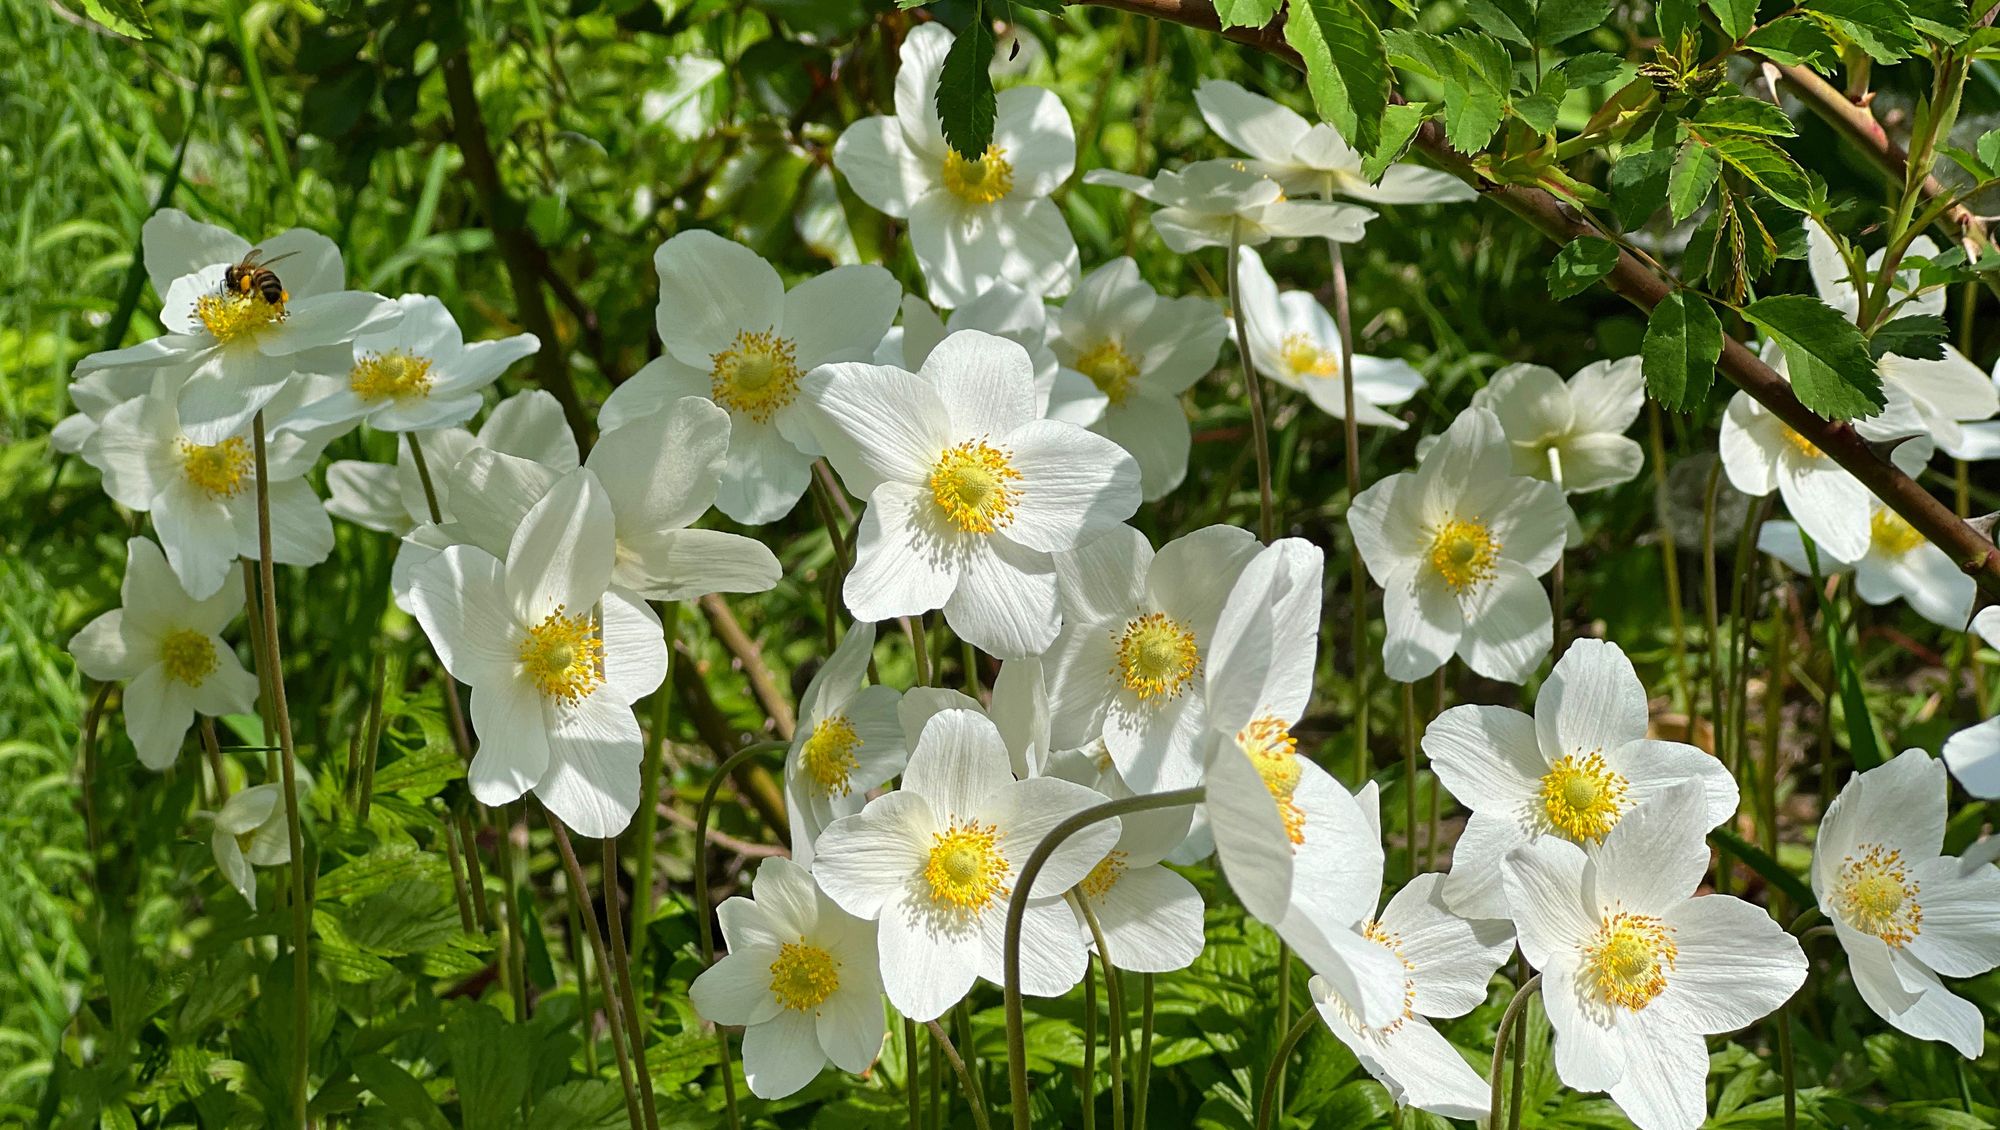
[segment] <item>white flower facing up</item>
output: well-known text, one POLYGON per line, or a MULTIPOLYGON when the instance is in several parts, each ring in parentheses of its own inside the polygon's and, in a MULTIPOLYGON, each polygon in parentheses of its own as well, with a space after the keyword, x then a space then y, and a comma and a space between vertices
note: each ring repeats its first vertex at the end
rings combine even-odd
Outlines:
POLYGON ((1797 942, 1759 907, 1728 895, 1693 896, 1708 867, 1706 801, 1701 786, 1687 782, 1642 805, 1617 825, 1593 855, 1558 837, 1545 836, 1508 854, 1505 876, 1507 898, 1524 956, 1542 974, 1542 999, 1554 1033, 1554 1061, 1562 1083, 1581 1091, 1605 1091, 1641 1130, 1694 1130, 1705 1121, 1709 1057, 1704 1037, 1745 1027, 1780 1007, 1804 982, 1808 964, 1797 942))
POLYGON ((1462 705, 1447 709, 1428 726, 1421 743, 1442 785, 1472 814, 1453 852, 1453 866, 1442 893, 1456 913, 1479 918, 1505 917, 1507 906, 1501 882, 1502 861, 1513 848, 1553 835, 1595 853, 1624 817, 1653 798, 1686 782, 1697 782, 1704 799, 1704 831, 1732 818, 1739 802, 1739 787, 1720 761, 1692 745, 1648 738, 1648 697, 1635 669, 1620 647, 1607 641, 1580 639, 1571 644, 1539 691, 1533 716, 1500 706, 1462 705))
MULTIPOLYGON (((2000 717, 1994 717, 1954 733, 1945 742, 1941 753, 1951 773, 1969 793, 1982 799, 2000 799, 2000 717)), ((1973 632, 1990 648, 2000 651, 2000 606, 1992 606, 1980 611, 1972 621, 1973 632)))
POLYGON ((868 501, 857 527, 855 565, 843 584, 844 603, 855 619, 872 622, 941 608, 956 635, 1004 660, 1038 654, 1051 644, 1060 626, 1053 555, 1086 543, 1130 517, 1140 502, 1138 466, 1118 445, 1079 427, 1035 416, 1032 364, 1019 344, 976 331, 954 333, 930 353, 920 375, 891 367, 860 364, 824 365, 805 384, 823 422, 822 445, 848 491, 868 501))
POLYGON ((1246 167, 1278 182, 1289 195, 1347 196, 1373 204, 1451 203, 1473 200, 1477 195, 1470 186, 1445 172, 1407 163, 1392 163, 1375 183, 1362 176, 1362 158, 1329 123, 1311 124, 1300 114, 1227 80, 1205 80, 1196 88, 1195 99, 1204 120, 1221 139, 1251 158, 1246 167))
POLYGON ((373 429, 395 432, 417 431, 465 424, 482 406, 481 391, 496 381, 511 364, 537 352, 540 342, 532 333, 466 344, 454 318, 438 298, 407 293, 394 301, 403 316, 388 329, 361 335, 354 340, 352 365, 343 384, 328 396, 304 406, 287 421, 293 427, 365 421, 373 429))
POLYGON ((1309 983, 1320 1016, 1373 1076, 1389 1087, 1396 1102, 1451 1118, 1484 1120, 1489 1114, 1490 1092, 1487 1081, 1428 1021, 1461 1016, 1484 1003, 1491 978, 1513 952, 1514 934, 1506 921, 1464 919, 1450 912, 1439 894, 1441 875, 1424 874, 1405 885, 1379 914, 1361 926, 1362 937, 1392 953, 1402 964, 1403 1012, 1389 1023, 1371 1026, 1361 1023, 1352 1005, 1321 976, 1309 983))
POLYGON ((211 716, 250 712, 255 706, 257 679, 245 669, 219 634, 243 606, 241 584, 222 584, 205 599, 192 598, 172 571, 160 549, 148 539, 129 539, 127 567, 121 586, 121 606, 94 618, 68 644, 80 670, 93 681, 126 683, 122 703, 127 732, 142 763, 156 771, 172 765, 196 714, 211 716))
POLYGON ((1204 297, 1167 298, 1144 282, 1130 257, 1119 257, 1089 272, 1060 308, 1051 342, 1064 372, 1085 378, 1104 401, 1101 418, 1091 428, 1129 451, 1140 466, 1143 498, 1154 501, 1177 487, 1186 475, 1192 429, 1179 397, 1214 366, 1228 326, 1216 304, 1204 297))
POLYGON ((901 324, 889 329, 874 352, 874 363, 919 372, 933 349, 949 335, 966 329, 983 331, 1018 343, 1027 351, 1034 366, 1037 415, 1089 427, 1103 416, 1108 398, 1085 376, 1062 367, 1051 347, 1050 308, 1042 300, 1007 282, 996 283, 942 319, 936 309, 915 294, 903 297, 901 324))
POLYGON ((1589 363, 1566 381, 1555 371, 1539 365, 1518 364, 1502 367, 1472 401, 1494 411, 1513 451, 1515 473, 1555 482, 1568 494, 1588 493, 1624 483, 1638 476, 1645 457, 1641 444, 1625 435, 1644 405, 1645 386, 1639 357, 1589 363))
MULTIPOLYGON (((1105 938, 1109 964, 1120 970, 1163 974, 1189 967, 1205 946, 1204 905, 1199 891, 1188 880, 1161 864, 1185 839, 1194 809, 1178 807, 1124 815, 1117 843, 1078 884, 1072 895, 1090 910, 1105 938)), ((1067 751, 1050 762, 1048 774, 1080 783, 1113 800, 1133 795, 1107 758, 1101 761, 1080 751, 1067 751)), ((1096 943, 1081 909, 1077 910, 1078 929, 1093 954, 1096 943)))
MULTIPOLYGON (((938 1018, 967 993, 978 978, 1003 983, 1004 934, 1009 901, 1028 855, 1057 823, 1105 799, 1085 786, 1047 776, 1017 781, 1009 771, 1007 750, 993 723, 973 711, 945 710, 927 723, 898 790, 871 800, 861 813, 836 820, 819 839, 813 873, 824 891, 850 914, 879 922, 881 974, 889 999, 903 1015, 919 1022, 938 1018)), ((1071 908, 1061 896, 1091 873, 1119 839, 1119 822, 1114 819, 1091 825, 1056 848, 1039 874, 1022 923, 1020 990, 1031 996, 1057 996, 1078 984, 1087 961, 1071 908)))
POLYGON ((884 685, 862 686, 877 637, 874 623, 855 623, 808 685, 799 703, 799 717, 785 763, 785 794, 791 829, 792 859, 810 867, 816 838, 837 818, 860 812, 870 791, 881 786, 903 770, 909 754, 899 710, 902 694, 884 685))
MULTIPOLYGON (((1868 549, 1855 561, 1846 564, 1825 553, 1819 557, 1818 572, 1823 576, 1853 568, 1856 594, 1871 605, 1883 605, 1901 599, 1926 619, 1955 632, 1965 627, 1976 595, 1976 582, 1952 562, 1949 555, 1933 544, 1886 505, 1870 497, 1868 549)), ((1797 523, 1775 520, 1765 522, 1759 530, 1758 548, 1804 576, 1815 573, 1797 523)))
POLYGON ((932 302, 949 308, 966 304, 995 282, 1010 282, 1035 295, 1052 298, 1067 293, 1079 274, 1079 252, 1059 206, 1049 197, 1071 175, 1075 162, 1075 135, 1067 112, 1054 92, 1031 85, 1011 88, 998 93, 991 143, 977 160, 968 160, 945 142, 936 105, 940 71, 954 38, 940 23, 925 23, 911 29, 902 46, 894 96, 895 115, 868 117, 850 126, 835 143, 832 161, 858 195, 875 210, 908 221, 910 242, 927 281, 932 302))
POLYGON ((1563 548, 1570 513, 1555 485, 1511 474, 1512 454, 1498 419, 1489 410, 1474 407, 1460 414, 1415 471, 1389 476, 1361 492, 1349 511, 1348 522, 1371 576, 1384 588, 1385 668, 1390 677, 1408 682, 1428 675, 1457 653, 1482 676, 1518 683, 1525 679, 1553 644, 1551 604, 1538 579, 1553 567, 1563 548))
POLYGON ((753 881, 753 898, 732 897, 716 909, 728 953, 690 984, 689 994, 697 1012, 709 1022, 743 1026, 743 1067, 751 1092, 761 1098, 776 1099, 791 1095, 816 1078, 827 1062, 855 1075, 866 1071, 879 1053, 885 1032, 875 926, 845 912, 816 887, 810 872, 798 862, 777 857, 762 862, 753 881))
MULTIPOLYGON (((1256 251, 1246 247, 1239 249, 1239 292, 1251 360, 1260 374, 1288 388, 1305 393, 1315 406, 1342 420, 1346 413, 1341 341, 1336 322, 1311 294, 1301 291, 1280 292, 1256 251)), ((1402 429, 1408 425, 1385 409, 1407 402, 1426 382, 1413 366, 1399 359, 1354 355, 1352 359, 1356 423, 1402 429)))
POLYGON ((1287 199, 1280 184, 1231 159, 1194 162, 1178 171, 1162 170, 1152 179, 1106 169, 1090 170, 1083 178, 1086 184, 1109 186, 1132 192, 1159 206, 1150 218, 1155 231, 1170 250, 1182 255, 1205 247, 1256 246, 1275 238, 1322 238, 1342 243, 1359 241, 1375 212, 1357 205, 1324 201, 1287 199))
POLYGON ((1084 746, 1101 736, 1123 779, 1134 791, 1149 793, 1193 786, 1202 778, 1196 745, 1207 724, 1202 674, 1218 617, 1236 579, 1260 548, 1253 534, 1217 524, 1168 542, 1156 555, 1141 532, 1124 526, 1056 559, 1064 623, 1045 659, 1050 697, 1051 740, 1058 750, 1084 746))
POLYGON ((215 816, 210 845, 219 871, 255 910, 257 903, 255 867, 281 866, 290 862, 290 846, 282 786, 274 783, 250 787, 229 796, 215 816))
POLYGON ((1977 976, 2000 965, 2000 871, 1991 864, 1941 855, 1947 815, 1946 767, 1923 751, 1911 749, 1883 765, 1852 776, 1825 814, 1814 849, 1811 881, 1821 910, 1831 919, 1848 959, 1854 984, 1869 1007, 1896 1029, 1920 1039, 1943 1041, 1971 1060, 1981 1057, 1986 1027, 1979 1006, 1952 993, 1938 978, 1977 976))
POLYGON ((600 427, 613 429, 685 396, 707 397, 728 411, 731 424, 727 457, 715 505, 733 520, 754 525, 774 521, 789 512, 808 488, 812 459, 821 453, 801 395, 802 377, 817 366, 831 362, 868 360, 895 316, 901 288, 887 271, 877 265, 840 266, 786 289, 776 269, 748 248, 705 230, 682 232, 659 246, 654 259, 661 286, 655 321, 665 352, 612 392, 600 412, 600 427))
POLYGON ((666 672, 667 650, 660 621, 642 601, 610 587, 615 557, 611 504, 604 488, 587 468, 569 473, 531 510, 516 530, 504 561, 473 545, 453 546, 417 571, 410 599, 415 615, 449 673, 472 688, 470 715, 479 743, 467 777, 475 797, 489 805, 507 804, 532 788, 548 809, 579 834, 598 839, 623 831, 638 804, 642 743, 630 705, 659 686, 666 672))

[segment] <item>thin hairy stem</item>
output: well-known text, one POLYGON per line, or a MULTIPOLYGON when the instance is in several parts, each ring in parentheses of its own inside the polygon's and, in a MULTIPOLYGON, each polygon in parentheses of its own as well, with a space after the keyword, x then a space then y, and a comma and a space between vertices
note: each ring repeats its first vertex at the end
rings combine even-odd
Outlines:
POLYGON ((615 836, 603 839, 603 854, 600 878, 604 893, 605 912, 612 960, 612 973, 607 978, 607 989, 616 989, 625 1021, 648 1130, 658 1130, 659 1123, 655 1096, 646 1058, 646 1032, 649 1026, 639 1004, 631 971, 631 963, 625 942, 619 895, 617 842, 615 836))
POLYGON ((1123 1130, 1126 1125, 1124 1103, 1122 1055, 1126 1024, 1119 971, 1112 963, 1101 926, 1087 899, 1072 890, 1070 900, 1084 918, 1095 948, 1095 959, 1103 972, 1109 1020, 1107 1031, 1107 1065, 1110 1083, 1113 1130, 1123 1130))
POLYGON ((971 1074, 962 1058, 943 1027, 935 1020, 925 1022, 933 1041, 933 1046, 941 1049, 957 1077, 968 1102, 977 1130, 990 1130, 990 1123, 971 1074))
POLYGON ((553 813, 544 808, 543 814, 555 841, 569 881, 570 893, 583 924, 602 981, 607 983, 603 998, 607 1024, 620 1075, 629 1120, 634 1127, 647 1125, 642 1119, 642 1109, 626 1039, 627 1035, 617 995, 609 986, 613 967, 589 897, 589 887, 564 825, 553 813))
POLYGON ((1259 494, 1259 537, 1266 545, 1275 538, 1275 525, 1271 465, 1265 402, 1248 344, 1246 315, 1241 306, 1239 281, 1240 221, 1233 220, 1226 267, 1228 305, 1234 325, 1240 365, 1247 391, 1259 494))
POLYGON ((1287 1030, 1273 1056, 1260 1091, 1255 1125, 1258 1130, 1266 1130, 1282 1101, 1280 1097, 1285 1066, 1296 1047, 1311 1030, 1321 1022, 1316 1011, 1307 1010, 1287 1030))
MULTIPOLYGON (((1522 1041, 1528 1002, 1541 990, 1542 976, 1538 973, 1528 979, 1517 991, 1504 1012, 1496 1030, 1494 1051, 1489 1074, 1490 1098, 1489 1123, 1498 1126, 1502 1105, 1502 1068, 1506 1060, 1511 1033, 1517 1045, 1522 1041)), ((1518 1102, 1508 1120, 1509 1129, 1518 1125, 1518 1102)), ((1523 1051, 1518 1045, 1515 1049, 1516 1062, 1520 1063, 1523 1051)), ((1517 1072, 1516 1095, 1520 1091, 1517 1072)))

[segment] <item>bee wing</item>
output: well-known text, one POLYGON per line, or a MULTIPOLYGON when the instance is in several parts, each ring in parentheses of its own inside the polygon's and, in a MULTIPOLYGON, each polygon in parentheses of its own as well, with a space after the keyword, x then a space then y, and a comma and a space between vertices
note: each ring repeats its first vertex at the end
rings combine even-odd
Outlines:
POLYGON ((287 252, 270 259, 261 259, 262 252, 254 248, 244 262, 245 267, 253 265, 267 269, 272 266, 296 255, 298 251, 287 252), (257 261, 252 263, 253 257, 257 261))

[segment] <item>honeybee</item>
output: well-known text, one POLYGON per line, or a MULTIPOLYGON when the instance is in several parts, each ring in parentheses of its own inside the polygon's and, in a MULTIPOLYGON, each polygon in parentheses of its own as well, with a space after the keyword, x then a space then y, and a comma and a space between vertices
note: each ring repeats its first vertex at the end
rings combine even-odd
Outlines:
POLYGON ((227 268, 222 281, 224 293, 244 296, 257 295, 268 305, 276 307, 284 305, 289 296, 278 275, 269 268, 298 252, 290 252, 269 260, 263 260, 261 251, 253 248, 241 261, 227 268))

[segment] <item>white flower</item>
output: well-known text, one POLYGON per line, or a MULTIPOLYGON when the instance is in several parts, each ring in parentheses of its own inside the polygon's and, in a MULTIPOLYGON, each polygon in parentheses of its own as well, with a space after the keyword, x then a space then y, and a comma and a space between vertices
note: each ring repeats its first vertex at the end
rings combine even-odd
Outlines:
POLYGON ((1507 914, 1500 864, 1511 849, 1552 835, 1595 853, 1620 821, 1649 800, 1687 781, 1698 782, 1705 799, 1703 830, 1731 819, 1739 801, 1738 787, 1726 768, 1715 758, 1690 744, 1649 739, 1647 694, 1629 659, 1615 643, 1582 638, 1572 643, 1539 691, 1533 716, 1500 706, 1458 705, 1443 712, 1426 729, 1421 744, 1443 786, 1473 813, 1458 841, 1443 894, 1454 911, 1470 917, 1493 918, 1507 914))
POLYGON ((1154 229, 1169 249, 1182 255, 1204 247, 1227 247, 1233 241, 1250 247, 1278 237, 1323 238, 1337 242, 1359 241, 1374 211, 1355 205, 1315 200, 1289 200, 1277 182, 1247 169, 1241 161, 1210 160, 1192 163, 1177 172, 1164 169, 1151 179, 1105 169, 1094 169, 1084 175, 1084 183, 1121 188, 1161 206, 1150 216, 1154 229))
POLYGON ((1053 554, 1086 543, 1129 517, 1140 503, 1138 466, 1121 448, 1076 426, 1035 417, 1032 364, 1019 344, 976 331, 960 331, 933 349, 920 374, 862 363, 824 366, 809 376, 806 387, 823 420, 822 445, 848 491, 868 501, 857 528, 857 559, 843 586, 845 605, 856 620, 877 621, 941 608, 954 633, 1001 659, 1039 654, 1051 644, 1059 627, 1053 554))
POLYGON ((144 395, 151 390, 157 374, 149 368, 131 366, 95 370, 73 380, 67 387, 68 394, 77 411, 59 421, 50 431, 51 446, 60 453, 80 454, 99 426, 104 415, 117 405, 144 395))
POLYGON ((148 539, 135 537, 128 541, 128 561, 121 587, 121 607, 97 616, 74 636, 68 644, 80 670, 92 680, 126 683, 122 701, 127 732, 143 765, 159 771, 171 765, 196 714, 215 716, 253 711, 258 688, 256 678, 245 670, 219 633, 235 616, 244 602, 241 584, 221 584, 203 600, 192 597, 176 577, 159 548, 148 539))
POLYGON ((767 1100, 787 1097, 815 1079, 828 1061, 850 1074, 866 1072, 880 1051, 885 1032, 874 925, 847 914, 816 888, 809 870, 792 860, 776 858, 763 861, 753 881, 754 900, 734 896, 717 908, 717 917, 729 952, 690 984, 689 995, 698 1013, 712 1023, 743 1025, 743 1068, 752 1093, 767 1100))
POLYGON ((1147 501, 1159 499, 1181 483, 1187 468, 1192 429, 1179 397, 1213 367, 1228 327, 1217 305, 1205 297, 1166 298, 1144 283, 1132 259, 1122 256, 1091 271, 1064 302, 1056 318, 1051 344, 1066 373, 1086 379, 1104 403, 1101 415, 1090 427, 1129 451, 1140 466, 1142 493, 1147 501))
POLYGON ((1205 80, 1197 88, 1195 97, 1203 119, 1225 142, 1252 158, 1247 167, 1278 182, 1288 194, 1344 195, 1375 204, 1441 203, 1470 201, 1477 196, 1473 188, 1447 173, 1407 163, 1391 164, 1376 184, 1362 177, 1362 159, 1330 124, 1312 124, 1295 112, 1227 80, 1205 80))
POLYGON ((863 686, 876 638, 874 623, 855 623, 807 686, 800 700, 797 725, 786 758, 784 780, 791 829, 792 859, 810 867, 816 838, 837 818, 860 812, 869 793, 902 772, 909 755, 900 714, 901 692, 884 685, 863 686))
POLYGON ((1554 1063, 1562 1083, 1581 1091, 1605 1091, 1641 1130, 1693 1130, 1706 1120, 1707 1036, 1742 1028, 1780 1007, 1803 984, 1808 966, 1798 943, 1757 906, 1727 895, 1692 897, 1708 867, 1706 800, 1699 785, 1687 782, 1643 805, 1620 822, 1593 854, 1550 835, 1510 852, 1505 873, 1507 897, 1523 954, 1542 975, 1542 998, 1554 1035, 1554 1063))
MULTIPOLYGON (((1051 755, 1049 706, 1041 658, 1031 657, 1003 661, 992 686, 989 706, 957 690, 934 687, 914 687, 904 693, 897 710, 906 745, 913 748, 931 718, 947 709, 965 709, 985 714, 998 729, 1009 754, 1010 768, 1018 779, 1045 774, 1051 755)), ((1096 782, 1069 774, 1064 777, 1094 787, 1096 782)))
POLYGON ((1037 415, 1089 427, 1102 418, 1108 398, 1084 376, 1060 366, 1051 346, 1050 308, 1040 299, 1011 284, 1000 281, 941 319, 936 309, 915 294, 903 297, 901 325, 890 328, 874 352, 874 363, 918 372, 934 348, 950 334, 971 328, 1019 343, 1028 353, 1034 366, 1037 415))
POLYGON ((1855 986, 1871 1009, 1898 1030, 1920 1039, 1944 1041, 1971 1060, 1981 1058, 1985 1025, 1979 1006, 1950 992, 1938 976, 1974 977, 2000 965, 2000 871, 1985 861, 1968 866, 1961 859, 1941 855, 1947 815, 1946 766, 1914 748, 1887 763, 1851 777, 1823 818, 1813 854, 1812 883, 1820 908, 1832 922, 1847 956, 1855 986))
POLYGON ((1049 195, 1069 177, 1075 165, 1075 136, 1068 114, 1056 94, 1036 86, 1013 87, 998 93, 991 144, 978 160, 968 161, 945 143, 936 106, 940 69, 954 37, 940 24, 927 22, 911 29, 901 48, 895 92, 895 115, 868 117, 850 126, 835 143, 833 161, 858 196, 878 211, 908 221, 910 242, 928 282, 931 301, 945 307, 961 306, 998 281, 1010 282, 1037 296, 1054 297, 1067 293, 1079 274, 1079 252, 1061 211, 1049 195))
MULTIPOLYGON (((1185 839, 1194 809, 1186 806, 1128 814, 1120 818, 1122 828, 1116 844, 1077 885, 1073 894, 1089 908, 1105 938, 1112 967, 1133 972, 1166 973, 1189 967, 1205 946, 1204 905, 1199 891, 1187 880, 1161 863, 1185 839)), ((1134 795, 1107 760, 1102 763, 1077 751, 1070 751, 1049 765, 1049 775, 1072 780, 1115 800, 1134 795)), ((1076 911, 1078 929, 1086 947, 1096 953, 1095 940, 1080 909, 1076 911)))
POLYGON ((145 269, 162 301, 160 320, 167 334, 137 346, 88 356, 76 368, 78 378, 99 370, 134 367, 161 375, 178 392, 178 414, 194 441, 213 445, 242 430, 294 374, 345 374, 353 364, 350 343, 359 335, 389 329, 402 311, 383 295, 343 290, 344 266, 334 242, 317 233, 295 228, 255 246, 223 229, 195 221, 177 209, 162 209, 147 220, 141 232, 145 269), (278 279, 278 301, 270 302, 260 286, 224 287, 225 274, 254 254, 257 262, 278 279))
MULTIPOLYGON (((1083 786, 1049 777, 1015 781, 1000 734, 991 722, 972 711, 946 710, 927 723, 897 791, 875 798, 860 813, 837 820, 820 838, 813 873, 824 891, 844 909, 864 919, 878 920, 882 978, 890 1000, 905 1016, 918 1021, 935 1020, 966 994, 979 977, 1001 984, 1007 903, 1028 857, 1052 827, 1104 798, 1083 786)), ((1059 996, 1081 981, 1086 965, 1085 951, 1063 893, 1082 880, 1117 842, 1120 822, 1114 819, 1092 824, 1057 847, 1039 874, 1022 923, 1020 989, 1031 996, 1059 996)))
POLYGON ((302 407, 287 423, 293 427, 365 421, 373 429, 395 432, 419 431, 464 424, 482 407, 481 391, 498 379, 509 365, 536 352, 541 343, 532 333, 466 344, 457 323, 439 298, 407 293, 394 302, 403 315, 391 328, 358 336, 353 343, 353 362, 340 387, 325 397, 302 407))
POLYGON ((1643 466, 1644 452, 1639 443, 1623 434, 1635 421, 1644 404, 1645 386, 1639 357, 1594 362, 1584 367, 1566 381, 1555 371, 1539 365, 1521 364, 1507 365, 1495 373, 1490 383, 1474 395, 1472 402, 1494 411, 1513 451, 1515 473, 1556 482, 1568 495, 1596 491, 1633 480, 1643 466))
POLYGON ((1487 1081, 1428 1021, 1464 1015, 1485 1001, 1491 977, 1513 952, 1514 934, 1506 921, 1462 919, 1448 911, 1438 889, 1442 875, 1419 875, 1395 894, 1381 914, 1362 925, 1361 936, 1392 953, 1402 963, 1403 1012, 1385 1025, 1371 1026, 1361 1023, 1352 1006, 1323 978, 1315 976, 1309 985, 1322 1019, 1370 1073, 1389 1087, 1396 1102, 1451 1118, 1486 1119, 1491 1098, 1487 1081))
POLYGON ((1077 748, 1102 738, 1124 781, 1138 792, 1149 793, 1192 786, 1202 777, 1196 744, 1207 724, 1202 676, 1217 620, 1238 576, 1261 548, 1252 534, 1216 524, 1167 543, 1156 556, 1142 533, 1124 526, 1056 559, 1064 622, 1045 659, 1050 697, 1051 737, 1055 749, 1077 748))
MULTIPOLYGON (((102 473, 104 489, 115 501, 134 510, 149 512, 168 561, 190 594, 203 599, 219 591, 237 558, 259 556, 254 434, 241 430, 204 443, 182 424, 172 389, 163 383, 146 395, 113 408, 84 447, 83 458, 102 473)), ((273 560, 280 564, 310 566, 327 558, 333 547, 333 526, 306 476, 336 429, 268 432, 266 460, 273 560)), ((317 378, 292 384, 268 404, 267 414, 282 421, 287 411, 327 379, 317 378)))
POLYGON ((247 901, 253 911, 257 904, 254 867, 282 866, 291 860, 287 820, 281 784, 265 784, 244 789, 230 796, 215 815, 210 845, 219 871, 247 901))
MULTIPOLYGON (((1286 387, 1305 393, 1316 406, 1336 418, 1345 418, 1345 399, 1341 365, 1341 341, 1336 322, 1311 294, 1301 291, 1280 292, 1256 251, 1246 247, 1239 250, 1239 293, 1253 365, 1263 375, 1286 387)), ((1405 403, 1426 381, 1407 361, 1356 355, 1352 356, 1356 423, 1403 429, 1408 425, 1383 408, 1405 403)))
POLYGON ((873 265, 840 266, 786 289, 776 269, 748 248, 709 232, 692 229, 661 244, 654 259, 661 286, 655 318, 664 353, 616 389, 601 409, 599 426, 610 430, 685 396, 707 397, 728 411, 732 429, 715 505, 733 520, 754 525, 774 521, 790 511, 809 486, 812 459, 821 453, 800 394, 802 377, 820 364, 868 359, 895 316, 900 288, 888 271, 873 265))
POLYGON ((417 571, 410 598, 415 614, 449 673, 472 688, 470 716, 480 742, 467 776, 474 795, 486 805, 507 804, 532 788, 549 810, 580 834, 597 839, 622 832, 638 804, 642 738, 630 705, 659 686, 666 672, 667 650, 660 621, 642 601, 610 587, 615 557, 611 504, 605 489, 587 468, 569 473, 529 511, 513 536, 504 562, 478 546, 453 546, 417 571))
MULTIPOLYGON (((2000 717, 1988 719, 1951 735, 1943 745, 1942 755, 1951 773, 1969 793, 1982 799, 2000 799, 2000 717)), ((1989 648, 2000 649, 2000 606, 1993 606, 1980 611, 1972 620, 1971 628, 1989 648)))
POLYGON ((1385 590, 1385 669, 1392 678, 1408 682, 1427 676, 1456 653, 1481 675, 1515 683, 1524 680, 1552 645, 1552 611, 1538 578, 1552 568, 1562 550, 1570 513, 1555 485, 1511 475, 1512 455, 1497 417, 1476 406, 1460 414, 1416 471, 1387 477, 1356 496, 1347 520, 1371 575, 1385 590))
MULTIPOLYGON (((1869 497, 1869 545, 1861 557, 1848 564, 1827 555, 1820 556, 1818 572, 1825 577, 1853 567, 1856 593, 1867 603, 1880 606, 1900 598, 1929 621, 1955 631, 1965 628, 1976 594, 1976 583, 1953 563, 1946 552, 1934 545, 1879 500, 1869 497)), ((1814 571, 1798 526, 1790 521, 1766 521, 1759 530, 1758 547, 1800 574, 1810 576, 1814 571)))

